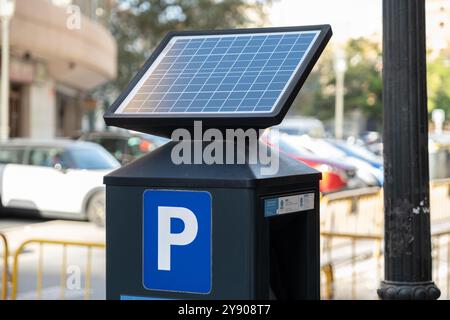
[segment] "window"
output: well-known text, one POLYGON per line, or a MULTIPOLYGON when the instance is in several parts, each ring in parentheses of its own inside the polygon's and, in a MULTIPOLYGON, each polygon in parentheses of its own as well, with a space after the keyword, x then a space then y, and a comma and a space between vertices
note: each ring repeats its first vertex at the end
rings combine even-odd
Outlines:
POLYGON ((2 147, 0 151, 0 164, 21 164, 23 160, 23 156, 24 152, 22 149, 16 148, 6 148, 2 147))
POLYGON ((108 151, 117 159, 120 161, 122 161, 125 154, 127 154, 128 150, 127 143, 128 143, 127 138, 118 138, 98 137, 93 139, 93 142, 95 142, 101 145, 108 151))
POLYGON ((29 160, 30 165, 46 167, 54 167, 58 162, 64 166, 62 155, 62 150, 54 148, 38 148, 30 151, 29 160))
POLYGON ((103 148, 99 146, 91 146, 75 147, 70 149, 67 153, 71 160, 74 165, 73 168, 85 170, 99 170, 114 169, 120 166, 115 158, 103 148))

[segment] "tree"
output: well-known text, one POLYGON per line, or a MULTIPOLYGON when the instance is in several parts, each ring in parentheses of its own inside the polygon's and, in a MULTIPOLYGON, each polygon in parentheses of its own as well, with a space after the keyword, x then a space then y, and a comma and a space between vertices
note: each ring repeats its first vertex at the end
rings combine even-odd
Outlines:
POLYGON ((316 117, 322 120, 327 120, 334 117, 335 77, 333 67, 333 51, 331 47, 327 47, 321 57, 303 86, 293 105, 290 110, 290 114, 294 115, 297 114, 308 116, 316 117))
MULTIPOLYGON (((345 74, 345 96, 344 107, 346 113, 359 109, 372 121, 376 123, 379 128, 381 126, 382 110, 382 101, 381 97, 382 85, 381 72, 382 64, 382 59, 380 46, 378 42, 367 38, 350 39, 344 47, 346 55, 347 65, 347 70, 345 74)), ((298 113, 317 117, 323 120, 328 120, 334 118, 335 94, 335 87, 334 54, 330 46, 323 54, 318 64, 309 78, 294 105, 298 113)))
POLYGON ((446 114, 446 119, 450 119, 450 57, 448 52, 442 51, 440 55, 435 59, 428 63, 428 76, 427 74, 428 82, 428 108, 430 112, 434 109, 443 109, 446 114))
POLYGON ((346 73, 346 100, 345 104, 349 111, 360 107, 364 113, 371 119, 375 120, 381 124, 382 112, 382 78, 381 74, 382 68, 382 53, 379 43, 366 38, 361 38, 352 40, 347 43, 346 49, 348 60, 348 69, 346 73))

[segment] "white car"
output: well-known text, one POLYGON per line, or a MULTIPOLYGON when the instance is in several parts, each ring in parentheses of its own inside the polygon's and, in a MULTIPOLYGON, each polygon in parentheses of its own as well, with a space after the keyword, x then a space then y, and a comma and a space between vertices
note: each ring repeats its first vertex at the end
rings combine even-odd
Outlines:
POLYGON ((42 141, 22 140, 13 140, 0 146, 0 210, 8 212, 16 212, 23 211, 37 213, 44 217, 55 218, 82 219, 88 219, 98 224, 104 224, 105 208, 105 191, 102 177, 120 166, 116 159, 100 146, 94 143, 65 140, 42 141))

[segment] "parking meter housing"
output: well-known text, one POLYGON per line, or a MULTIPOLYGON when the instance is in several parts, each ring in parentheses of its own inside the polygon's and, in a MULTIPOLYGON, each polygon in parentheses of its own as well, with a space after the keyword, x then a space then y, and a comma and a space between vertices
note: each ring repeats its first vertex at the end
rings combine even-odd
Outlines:
POLYGON ((172 149, 177 143, 171 142, 148 155, 106 176, 105 181, 107 192, 106 238, 107 248, 107 299, 320 299, 319 214, 319 182, 322 176, 319 172, 298 161, 279 153, 279 171, 270 175, 261 175, 261 164, 208 165, 204 164, 174 164, 171 158, 172 149), (177 291, 147 289, 143 282, 143 260, 146 253, 143 243, 144 236, 143 219, 143 197, 147 190, 197 191, 209 193, 211 198, 211 290, 202 294, 177 291), (312 207, 297 212, 268 212, 268 204, 278 204, 282 198, 308 195, 312 201, 312 207))

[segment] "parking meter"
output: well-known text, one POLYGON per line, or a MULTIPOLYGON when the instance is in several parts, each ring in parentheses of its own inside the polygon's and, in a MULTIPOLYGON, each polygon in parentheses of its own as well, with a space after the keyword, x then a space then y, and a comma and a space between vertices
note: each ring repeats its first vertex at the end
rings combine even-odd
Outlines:
POLYGON ((106 191, 107 299, 318 299, 320 294, 319 219, 319 172, 279 151, 275 143, 272 148, 259 141, 264 129, 281 122, 331 36, 330 25, 300 27, 178 32, 169 33, 118 99, 105 113, 105 122, 110 125, 173 138, 171 142, 105 177, 106 191))

